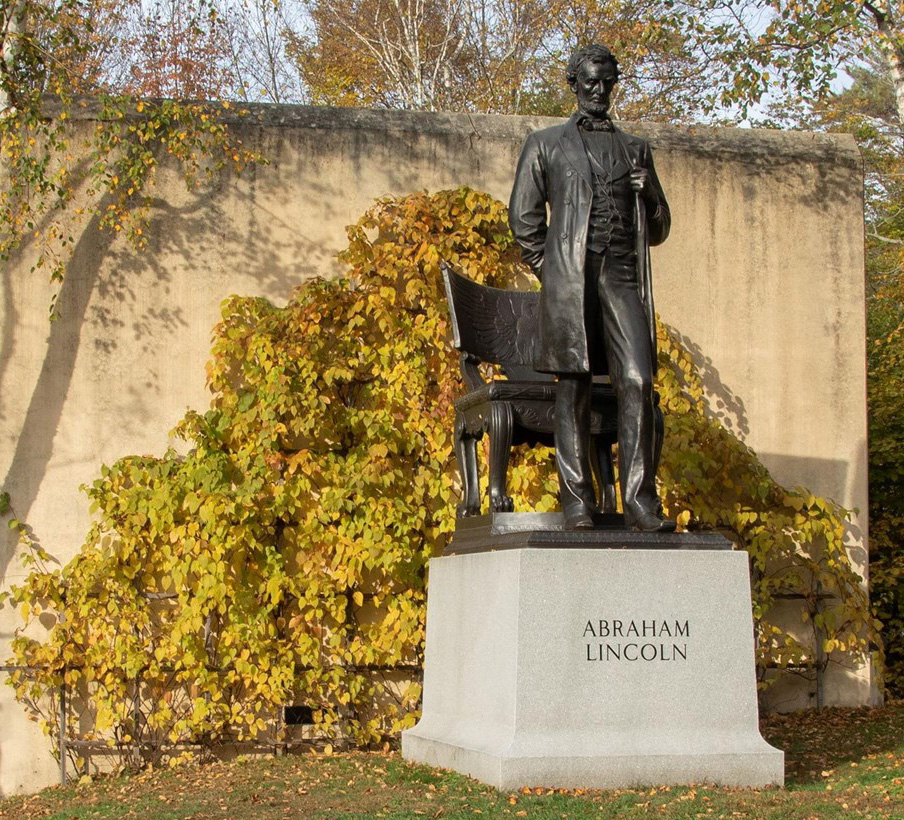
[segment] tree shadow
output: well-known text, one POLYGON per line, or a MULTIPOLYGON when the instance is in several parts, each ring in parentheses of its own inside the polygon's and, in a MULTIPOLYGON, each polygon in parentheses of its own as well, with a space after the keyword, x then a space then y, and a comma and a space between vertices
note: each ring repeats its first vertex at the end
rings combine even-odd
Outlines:
MULTIPOLYGON (((101 262, 114 240, 114 234, 100 230, 100 219, 96 214, 90 221, 76 243, 57 300, 57 318, 50 323, 46 351, 40 372, 31 395, 9 467, 1 485, 10 494, 15 515, 25 521, 38 493, 53 452, 53 445, 74 371, 88 305, 97 281, 101 262)), ((0 553, 0 583, 4 582, 9 564, 16 550, 16 538, 6 538, 0 553)), ((15 345, 11 344, 3 349, 4 358, 0 362, 0 367, 7 369, 15 345)), ((13 307, 11 313, 7 313, 5 324, 13 334, 16 326, 10 320, 18 317, 13 307)), ((101 200, 102 207, 113 200, 106 197, 101 200)))
MULTIPOLYGON (((102 196, 94 216, 84 224, 74 246, 56 302, 57 319, 48 323, 47 341, 41 348, 41 366, 16 433, 11 460, 0 488, 10 493, 13 513, 26 522, 52 464, 55 440, 77 372, 103 371, 107 363, 117 364, 111 356, 122 344, 133 344, 149 364, 141 379, 133 384, 116 384, 117 400, 126 402, 130 418, 122 420, 123 425, 139 431, 153 415, 146 406, 152 393, 160 391, 160 376, 149 363, 179 352, 165 349, 165 338, 192 325, 192 306, 175 303, 173 279, 199 259, 212 260, 219 269, 212 286, 225 288, 222 296, 242 287, 228 284, 233 269, 255 282, 256 290, 285 295, 315 269, 302 272, 291 260, 306 261, 308 266, 321 265, 332 254, 314 254, 305 237, 292 230, 286 215, 256 207, 253 186, 237 192, 233 172, 227 171, 173 203, 158 197, 150 199, 150 241, 141 250, 100 226, 100 216, 114 199, 102 196), (237 240, 228 227, 236 221, 227 217, 217 193, 229 185, 229 199, 239 196, 235 211, 251 223, 251 233, 237 240)), ((26 266, 22 247, 14 263, 2 266, 4 320, 0 338, 0 374, 7 375, 18 352, 16 330, 29 322, 16 299, 11 279, 26 266)), ((0 536, 0 584, 4 581, 18 545, 14 532, 0 536)), ((199 278, 200 301, 209 300, 210 270, 199 278)), ((31 532, 31 537, 39 544, 39 534, 31 532)))
MULTIPOLYGON (((3 325, 0 331, 0 384, 4 383, 5 375, 13 357, 15 345, 15 330, 19 322, 19 313, 16 308, 14 296, 13 279, 14 271, 21 273, 20 266, 24 266, 23 260, 36 241, 36 236, 45 235, 48 228, 60 219, 60 214, 67 212, 54 208, 50 208, 41 215, 32 229, 22 235, 21 240, 7 261, 0 268, 0 272, 3 290, 3 325)), ((70 172, 69 177, 76 180, 83 178, 90 163, 87 158, 77 161, 70 172)), ((0 391, 0 420, 4 419, 3 404, 3 391, 0 391)), ((28 275, 35 276, 42 274, 43 270, 31 270, 28 275)), ((75 220, 76 216, 70 209, 69 218, 75 220)), ((51 302, 48 298, 48 309, 51 302)))

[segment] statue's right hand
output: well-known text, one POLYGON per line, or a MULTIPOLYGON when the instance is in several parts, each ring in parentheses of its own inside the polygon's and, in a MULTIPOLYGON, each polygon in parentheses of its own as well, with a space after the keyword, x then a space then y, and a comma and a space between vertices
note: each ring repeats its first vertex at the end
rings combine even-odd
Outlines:
POLYGON ((543 261, 543 255, 539 254, 535 255, 530 253, 530 255, 522 253, 522 260, 529 266, 531 270, 538 279, 541 279, 541 273, 543 261))

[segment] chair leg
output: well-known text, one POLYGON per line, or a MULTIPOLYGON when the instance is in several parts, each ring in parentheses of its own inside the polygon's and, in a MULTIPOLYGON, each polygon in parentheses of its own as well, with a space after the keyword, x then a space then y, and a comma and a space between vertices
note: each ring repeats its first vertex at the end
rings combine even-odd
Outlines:
POLYGON ((507 495, 507 473, 513 437, 513 412, 510 404, 501 402, 493 402, 490 409, 489 427, 490 449, 489 474, 490 512, 512 512, 514 507, 512 498, 507 495))
POLYGON ((456 415, 454 434, 454 447, 462 484, 462 501, 457 508, 457 518, 480 515, 480 506, 479 480, 477 464, 477 441, 475 437, 467 434, 463 420, 456 415))

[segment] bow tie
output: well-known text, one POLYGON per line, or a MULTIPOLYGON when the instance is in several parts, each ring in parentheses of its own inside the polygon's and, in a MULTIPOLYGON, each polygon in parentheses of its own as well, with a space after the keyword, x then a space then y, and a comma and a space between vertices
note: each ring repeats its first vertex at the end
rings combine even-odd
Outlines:
POLYGON ((615 129, 612 122, 609 118, 597 119, 584 116, 578 120, 578 126, 584 130, 591 131, 604 131, 611 132, 615 129))

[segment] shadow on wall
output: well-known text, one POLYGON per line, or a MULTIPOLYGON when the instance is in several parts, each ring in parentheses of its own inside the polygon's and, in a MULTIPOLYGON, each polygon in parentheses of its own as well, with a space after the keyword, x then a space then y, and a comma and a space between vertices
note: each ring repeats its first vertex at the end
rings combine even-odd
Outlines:
MULTIPOLYGON (((845 488, 852 473, 856 475, 855 466, 846 460, 796 456, 768 453, 758 453, 763 463, 777 481, 788 487, 802 486, 814 494, 826 496, 833 500, 831 493, 826 492, 821 488, 837 488, 840 492, 845 488)), ((864 539, 863 529, 848 519, 846 541, 848 553, 855 566, 866 566, 868 562, 868 551, 864 539)), ((866 516, 866 510, 856 510, 862 516, 866 516)))
MULTIPOLYGON (((112 270, 98 290, 109 301, 136 299, 130 283, 150 271, 161 288, 158 304, 169 301, 173 259, 182 260, 190 277, 198 259, 218 269, 205 271, 205 283, 213 272, 224 285, 223 297, 243 287, 241 282, 254 281, 255 291, 286 299, 293 288, 316 276, 332 276, 338 271, 334 254, 348 243, 342 225, 356 221, 381 195, 410 193, 425 187, 425 178, 432 189, 455 187, 465 182, 478 186, 482 183, 480 154, 465 131, 412 140, 409 132, 371 132, 357 128, 324 134, 305 129, 291 129, 273 136, 252 128, 240 131, 244 143, 269 160, 268 165, 251 165, 238 177, 225 170, 203 191, 189 196, 191 204, 176 206, 171 203, 187 196, 178 192, 179 172, 174 166, 161 171, 162 188, 176 195, 152 200, 148 248, 139 252, 121 242, 111 249, 112 270)), ((148 310, 133 327, 135 341, 148 337, 151 329, 187 322, 181 308, 154 308, 148 310)), ((107 335, 123 337, 115 304, 92 308, 91 321, 117 332, 107 335)))
POLYGON ((698 344, 672 326, 666 325, 669 332, 691 355, 701 379, 706 393, 709 415, 717 420, 734 435, 743 440, 749 435, 749 425, 743 400, 732 391, 722 380, 711 359, 698 344))
MULTIPOLYGON (((75 245, 57 300, 58 319, 49 323, 47 347, 40 372, 31 395, 9 468, 1 486, 11 495, 15 514, 25 522, 35 500, 52 454, 54 440, 73 375, 88 304, 97 282, 100 264, 114 239, 114 234, 99 231, 99 217, 91 219, 75 245)), ((16 547, 16 540, 10 537, 0 555, 0 583, 4 580, 16 547)), ((11 337, 11 343, 3 348, 0 371, 5 374, 11 365, 15 346, 11 337)), ((5 326, 14 328, 12 320, 18 318, 14 311, 5 315, 5 326)), ((104 197, 99 205, 103 208, 113 200, 104 197)), ((4 281, 6 294, 10 292, 9 281, 4 281)), ((6 265, 4 274, 6 278, 12 265, 6 265)), ((37 534, 30 533, 37 542, 37 534)))
POLYGON ((774 476, 783 484, 795 486, 800 484, 815 493, 825 495, 821 488, 829 487, 842 488, 846 486, 852 466, 847 460, 796 456, 765 452, 759 454, 763 462, 774 476))
MULTIPOLYGON (((132 322, 132 339, 145 353, 164 344, 161 340, 189 322, 181 305, 172 304, 170 293, 173 268, 191 269, 193 260, 216 252, 221 246, 220 225, 210 188, 197 191, 185 206, 176 208, 160 200, 152 202, 153 242, 141 252, 116 241, 116 234, 100 229, 97 216, 88 222, 75 244, 56 303, 58 318, 47 325, 48 333, 41 369, 32 390, 2 488, 10 493, 15 514, 26 522, 51 460, 56 435, 73 378, 81 345, 90 338, 99 354, 111 352, 125 337, 125 305, 151 302, 132 322), (152 300, 136 291, 150 287, 163 289, 152 300)), ((4 320, 0 344, 0 379, 16 367, 16 327, 33 318, 23 317, 15 304, 11 277, 28 264, 22 261, 28 248, 21 248, 16 264, 2 266, 4 320)), ((284 266, 270 265, 263 249, 272 238, 272 230, 262 229, 256 241, 246 243, 245 257, 233 260, 247 276, 259 276, 280 292, 288 292, 291 283, 284 266)), ((0 558, 0 583, 5 577, 17 545, 15 538, 4 538, 0 558)), ((146 390, 154 388, 155 374, 149 371, 147 380, 134 394, 146 402, 146 390)), ((112 200, 107 197, 100 201, 101 212, 112 200)))
MULTIPOLYGON (((36 237, 46 235, 46 230, 56 217, 56 212, 52 210, 43 215, 33 229, 23 236, 19 247, 7 262, 0 267, 0 274, 3 290, 3 320, 0 335, 0 386, 5 385, 5 377, 13 360, 16 341, 15 332, 20 320, 19 313, 16 307, 13 280, 15 274, 21 274, 21 269, 26 266, 24 258, 33 244, 36 237)), ((5 419, 4 404, 4 390, 0 388, 0 420, 5 419)), ((73 176, 80 176, 84 173, 87 163, 86 159, 76 167, 73 176)), ((30 272, 32 276, 41 274, 30 272)), ((50 299, 48 294, 48 307, 50 299)))
MULTIPOLYGON (((226 171, 216 182, 192 194, 187 204, 177 205, 159 197, 150 199, 150 229, 148 247, 139 250, 123 242, 110 250, 106 276, 97 285, 98 298, 86 320, 95 328, 95 346, 111 353, 123 341, 138 343, 143 354, 159 347, 159 335, 192 325, 193 320, 183 304, 174 304, 174 275, 185 275, 200 288, 222 287, 221 299, 247 286, 248 279, 255 283, 255 291, 287 297, 291 289, 315 274, 324 272, 312 245, 291 228, 285 217, 261 208, 253 189, 240 184, 226 171), (152 303, 132 320, 131 328, 125 328, 123 303, 139 304, 152 303), (228 195, 234 209, 246 222, 239 227, 222 206, 224 197, 228 195), (152 298, 136 293, 136 286, 147 287, 149 281, 155 290, 152 298)), ((254 168, 244 173, 253 178, 254 168)))
MULTIPOLYGON (((159 198, 151 200, 149 245, 140 251, 100 227, 97 216, 84 226, 72 252, 56 303, 58 318, 48 324, 48 335, 40 372, 30 396, 8 469, 0 487, 10 493, 16 517, 27 521, 45 477, 82 346, 89 342, 94 351, 83 351, 95 369, 104 369, 104 358, 125 342, 137 345, 141 355, 158 354, 166 345, 165 339, 194 321, 190 310, 175 301, 173 276, 188 274, 200 263, 208 267, 196 282, 207 300, 211 286, 222 290, 216 299, 248 288, 249 279, 257 291, 284 296, 313 275, 330 273, 334 254, 307 239, 286 210, 281 213, 260 204, 256 168, 250 167, 237 185, 234 173, 226 170, 211 183, 183 196, 179 206, 159 198), (228 215, 222 204, 227 196, 232 208, 228 215)), ((3 266, 3 327, 0 336, 0 398, 9 373, 16 365, 16 328, 33 318, 23 317, 14 300, 12 277, 26 268, 27 245, 21 248, 14 263, 3 266)), ((148 367, 140 385, 121 385, 122 393, 132 393, 135 418, 149 417, 149 394, 159 390, 158 375, 148 367)), ((18 542, 8 533, 0 541, 0 583, 4 582, 18 542)), ((335 211, 328 202, 336 200, 337 192, 321 182, 319 210, 335 211)), ((113 201, 107 196, 99 202, 100 213, 113 201)), ((203 380, 203 371, 187 376, 203 380)))
POLYGON ((771 670, 767 676, 768 688, 760 694, 761 713, 789 713, 807 709, 817 708, 821 699, 820 690, 827 696, 824 706, 881 706, 882 701, 869 676, 864 676, 862 666, 857 666, 849 659, 831 657, 819 680, 815 669, 798 670, 794 672, 771 670), (831 695, 832 691, 843 693, 840 697, 831 695))
MULTIPOLYGON (((832 500, 845 494, 851 475, 857 474, 848 460, 798 456, 761 452, 756 453, 776 481, 789 488, 802 487, 815 494, 828 497, 832 500)), ((673 327, 668 326, 669 333, 691 354, 700 375, 708 399, 707 406, 709 415, 717 420, 728 430, 743 441, 750 433, 744 402, 722 380, 710 357, 705 354, 699 345, 673 327)), ((846 540, 850 557, 857 566, 866 565, 867 552, 864 546, 864 533, 860 527, 848 521, 846 540)))

